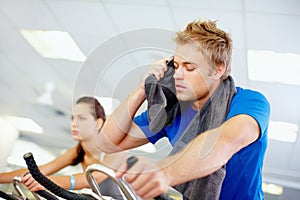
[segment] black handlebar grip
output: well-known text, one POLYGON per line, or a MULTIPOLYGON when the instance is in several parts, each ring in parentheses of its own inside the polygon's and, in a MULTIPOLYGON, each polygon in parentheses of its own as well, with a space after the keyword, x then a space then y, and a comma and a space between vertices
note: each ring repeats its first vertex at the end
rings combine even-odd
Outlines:
MULTIPOLYGON (((138 160, 137 157, 133 156, 132 156, 128 158, 127 161, 127 170, 131 168, 138 160)), ((165 194, 162 194, 154 198, 156 200, 174 200, 174 199, 165 194)))
POLYGON ((23 157, 25 160, 29 171, 35 180, 37 181, 47 189, 57 196, 64 198, 68 200, 75 200, 73 199, 80 200, 95 200, 95 198, 90 195, 84 194, 80 194, 71 192, 62 188, 43 175, 39 170, 37 165, 32 154, 33 153, 25 153, 23 157))
POLYGON ((34 192, 37 193, 39 196, 43 197, 48 200, 60 200, 58 198, 48 192, 44 190, 42 190, 34 192))
POLYGON ((0 192, 0 197, 7 200, 14 200, 14 198, 13 198, 9 195, 1 191, 0 192))

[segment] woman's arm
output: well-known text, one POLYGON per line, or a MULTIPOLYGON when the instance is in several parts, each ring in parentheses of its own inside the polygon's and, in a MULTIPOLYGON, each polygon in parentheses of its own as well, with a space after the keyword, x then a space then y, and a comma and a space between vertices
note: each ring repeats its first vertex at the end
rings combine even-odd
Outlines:
MULTIPOLYGON (((78 190, 84 188, 89 188, 90 186, 86 179, 86 177, 85 172, 81 173, 70 175, 47 176, 48 179, 55 183, 59 186, 67 190, 78 190)), ((33 192, 41 190, 42 190, 46 189, 36 181, 31 175, 32 174, 27 174, 23 177, 22 178, 22 182, 27 188, 33 192)), ((106 175, 100 174, 95 173, 94 177, 98 183, 99 183, 106 179, 107 177, 106 175)))
POLYGON ((77 153, 76 146, 74 146, 61 155, 57 157, 53 160, 46 164, 39 166, 39 170, 46 176, 51 175, 68 166, 72 164, 72 160, 77 156, 77 153))
MULTIPOLYGON (((78 190, 84 188, 89 188, 90 186, 87 180, 86 181, 86 176, 85 172, 81 172, 83 173, 79 173, 71 175, 63 175, 47 176, 49 179, 61 187, 68 190, 70 189, 74 190, 78 190)), ((124 163, 127 156, 127 152, 124 152, 120 153, 115 153, 107 155, 105 155, 103 160, 101 163, 112 168, 113 169, 121 163, 121 160, 124 160, 124 163)), ((22 183, 25 185, 32 191, 44 190, 45 188, 36 181, 35 180, 31 175, 32 174, 26 174, 26 176, 22 177, 22 183)), ((93 176, 98 184, 104 181, 107 177, 107 176, 102 173, 93 172, 93 176)), ((63 161, 60 159, 56 159, 55 163, 56 162, 63 161)), ((86 163, 83 167, 90 164, 86 163)), ((46 171, 48 169, 42 168, 46 171)), ((63 159, 64 157, 65 156, 60 157, 63 159)), ((67 152, 65 153, 69 153, 71 152, 67 152)))
MULTIPOLYGON (((76 147, 72 147, 72 148, 68 150, 63 154, 59 156, 53 160, 47 163, 40 166, 39 167, 40 171, 45 175, 50 175, 71 164, 72 159, 75 157, 76 153, 76 147)), ((24 168, 25 169, 13 170, 15 171, 0 173, 0 182, 1 184, 6 183, 11 183, 14 177, 17 176, 21 176, 25 173, 28 172, 28 169, 24 168)))
POLYGON ((0 173, 0 184, 12 183, 14 177, 16 176, 20 176, 25 173, 28 172, 28 169, 24 168, 24 169, 15 170, 10 172, 6 172, 0 173))
MULTIPOLYGON (((65 175, 47 176, 47 178, 61 187, 68 190, 79 190, 85 188, 90 188, 90 186, 86 178, 86 172, 81 172, 83 173, 79 173, 70 175, 65 175), (73 184, 71 180, 71 179, 73 179, 73 184)), ((128 156, 127 152, 123 152, 121 153, 117 152, 119 153, 115 153, 106 155, 104 159, 102 164, 115 170, 119 165, 123 164, 127 160, 128 156)), ((41 185, 32 177, 30 173, 29 173, 22 177, 22 183, 29 189, 34 192, 35 191, 44 190, 45 188, 41 185)), ((95 171, 94 173, 93 171, 93 176, 98 184, 99 184, 104 181, 107 177, 105 174, 95 171)))

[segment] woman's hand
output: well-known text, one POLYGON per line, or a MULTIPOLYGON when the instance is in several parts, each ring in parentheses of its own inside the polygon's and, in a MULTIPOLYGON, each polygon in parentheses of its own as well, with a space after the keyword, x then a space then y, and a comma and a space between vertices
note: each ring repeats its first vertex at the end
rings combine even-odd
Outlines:
POLYGON ((43 190, 45 190, 45 188, 34 179, 30 173, 26 173, 21 176, 21 179, 22 177, 21 183, 23 183, 29 190, 33 192, 43 190))

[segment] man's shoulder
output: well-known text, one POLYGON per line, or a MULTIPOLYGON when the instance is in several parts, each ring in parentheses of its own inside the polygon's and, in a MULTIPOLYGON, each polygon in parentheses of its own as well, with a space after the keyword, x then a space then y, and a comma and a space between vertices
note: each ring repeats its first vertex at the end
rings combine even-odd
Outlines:
POLYGON ((241 87, 236 87, 237 91, 232 100, 230 108, 242 109, 253 110, 257 110, 260 108, 264 110, 266 112, 270 112, 270 103, 266 96, 261 92, 256 90, 250 89, 245 89, 241 87))
POLYGON ((248 88, 245 88, 237 86, 236 89, 237 91, 235 95, 234 94, 234 98, 252 98, 250 99, 256 98, 261 99, 267 101, 268 101, 265 95, 261 92, 260 91, 248 88))
POLYGON ((257 121, 261 128, 261 130, 265 130, 268 125, 269 117, 270 117, 271 107, 269 102, 267 98, 261 92, 251 89, 244 89, 240 87, 237 87, 237 92, 233 98, 231 102, 229 112, 227 118, 228 119, 239 114, 245 114, 253 117, 257 121))

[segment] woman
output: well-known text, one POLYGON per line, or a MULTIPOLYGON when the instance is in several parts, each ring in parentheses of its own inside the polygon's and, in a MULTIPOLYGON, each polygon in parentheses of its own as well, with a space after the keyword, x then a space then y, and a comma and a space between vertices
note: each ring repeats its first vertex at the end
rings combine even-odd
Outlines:
MULTIPOLYGON (((77 145, 69 149, 63 154, 46 164, 39 166, 40 171, 51 180, 63 188, 70 190, 76 190, 90 187, 85 176, 85 171, 88 166, 95 163, 99 163, 112 165, 114 160, 120 160, 115 158, 119 155, 104 156, 104 153, 100 152, 91 152, 88 146, 95 146, 96 138, 100 131, 106 119, 104 110, 102 106, 98 101, 98 100, 92 97, 81 97, 74 106, 71 118, 71 130, 73 138, 78 141, 77 145), (64 176, 49 176, 68 166, 73 166, 81 164, 83 171, 82 173, 64 176)), ((12 172, 0 173, 0 183, 11 183, 14 176, 22 176, 22 183, 28 187, 32 191, 44 190, 45 188, 35 181, 27 169, 20 169, 12 172)), ((100 183, 100 189, 103 196, 110 196, 116 199, 122 199, 122 196, 114 183, 103 174, 97 173, 93 174, 98 183, 100 183)))

